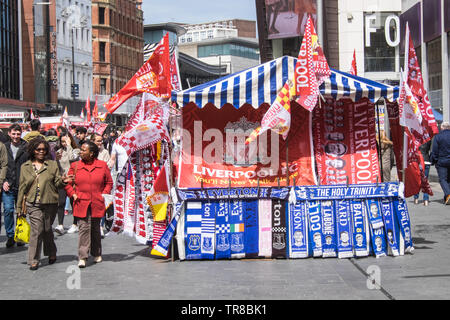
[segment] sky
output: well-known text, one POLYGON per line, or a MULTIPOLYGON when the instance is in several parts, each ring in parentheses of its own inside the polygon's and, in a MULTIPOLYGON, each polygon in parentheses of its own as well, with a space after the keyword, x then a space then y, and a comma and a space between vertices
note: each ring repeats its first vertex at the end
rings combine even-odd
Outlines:
POLYGON ((169 22, 176 22, 192 24, 217 21, 221 20, 238 19, 252 20, 256 21, 256 15, 255 0, 166 0, 142 0, 142 9, 144 13, 144 25, 149 24, 153 24, 169 22))

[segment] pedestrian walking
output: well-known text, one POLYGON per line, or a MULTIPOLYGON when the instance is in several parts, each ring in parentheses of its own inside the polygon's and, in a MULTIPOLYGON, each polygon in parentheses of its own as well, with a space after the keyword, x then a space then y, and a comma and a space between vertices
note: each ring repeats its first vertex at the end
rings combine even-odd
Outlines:
POLYGON ((105 162, 97 159, 99 151, 95 143, 89 141, 82 144, 80 152, 81 160, 71 164, 68 175, 73 180, 66 186, 66 190, 69 197, 73 198, 73 214, 79 218, 78 222, 79 234, 78 251, 79 261, 78 266, 83 269, 85 266, 90 253, 94 258, 94 262, 98 263, 102 261, 102 252, 100 228, 100 220, 105 214, 105 204, 102 194, 110 194, 113 184, 109 168, 105 162))
MULTIPOLYGON (((7 238, 6 247, 11 248, 15 243, 14 239, 15 225, 14 215, 19 186, 19 182, 22 164, 28 160, 27 143, 21 138, 22 130, 19 124, 13 124, 8 128, 8 133, 10 140, 9 142, 5 143, 8 161, 6 176, 2 185, 3 192, 2 195, 3 213, 5 229, 7 238)), ((24 245, 21 243, 16 244, 19 246, 24 245)))
MULTIPOLYGON (((1 143, 0 141, 0 186, 2 186, 4 181, 5 181, 7 169, 8 167, 8 160, 7 151, 5 146, 2 141, 1 143)), ((0 199, 1 201, 2 192, 2 188, 0 188, 0 199)), ((0 231, 1 229, 1 214, 0 216, 0 231)))
POLYGON ((444 204, 450 204, 450 186, 448 177, 450 169, 450 123, 444 121, 441 125, 441 132, 436 135, 433 139, 432 145, 431 162, 435 164, 436 168, 439 178, 439 182, 444 193, 444 204))
MULTIPOLYGON (((420 146, 419 149, 420 150, 424 160, 424 164, 425 166, 423 170, 424 172, 425 177, 428 179, 430 169, 431 165, 430 158, 430 154, 432 142, 432 140, 429 140, 428 142, 420 146)), ((429 204, 429 196, 427 193, 423 193, 423 202, 424 206, 428 206, 429 204)), ((414 204, 419 204, 419 200, 420 192, 418 194, 414 195, 414 204)))
POLYGON ((391 159, 392 155, 393 143, 386 135, 384 130, 381 130, 380 133, 381 143, 380 140, 377 135, 377 143, 379 144, 381 152, 380 159, 382 163, 383 169, 382 173, 383 177, 383 182, 387 182, 391 181, 391 159))
POLYGON ((37 270, 39 266, 42 246, 43 247, 44 255, 49 257, 47 262, 51 264, 55 263, 57 250, 54 240, 52 226, 56 215, 59 197, 58 192, 58 188, 63 188, 69 179, 65 176, 61 176, 57 163, 49 159, 50 146, 44 138, 38 137, 30 141, 28 148, 30 159, 21 166, 20 183, 18 194, 16 211, 18 216, 28 216, 30 224, 30 240, 28 250, 28 263, 30 266, 30 270, 37 270))
POLYGON ((41 132, 41 124, 40 120, 36 119, 34 119, 30 121, 30 123, 31 131, 23 137, 23 140, 27 141, 25 142, 29 142, 33 139, 39 136, 42 136, 41 132))

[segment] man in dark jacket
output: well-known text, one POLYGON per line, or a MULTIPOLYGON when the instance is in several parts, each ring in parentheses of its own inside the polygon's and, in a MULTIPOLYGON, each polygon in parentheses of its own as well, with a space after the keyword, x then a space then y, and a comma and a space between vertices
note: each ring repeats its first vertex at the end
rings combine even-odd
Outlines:
POLYGON ((4 221, 6 232, 8 239, 6 245, 8 248, 14 246, 14 238, 15 224, 14 215, 18 191, 21 165, 28 160, 27 143, 21 139, 22 128, 17 124, 14 124, 9 127, 8 133, 10 137, 10 142, 5 143, 6 150, 8 158, 8 167, 5 179, 2 186, 3 192, 2 197, 4 221))
POLYGON ((436 165, 437 170, 441 187, 444 193, 444 201, 445 205, 450 204, 450 185, 448 180, 448 176, 450 172, 450 124, 447 122, 443 122, 441 125, 441 132, 435 136, 432 145, 431 162, 436 165))

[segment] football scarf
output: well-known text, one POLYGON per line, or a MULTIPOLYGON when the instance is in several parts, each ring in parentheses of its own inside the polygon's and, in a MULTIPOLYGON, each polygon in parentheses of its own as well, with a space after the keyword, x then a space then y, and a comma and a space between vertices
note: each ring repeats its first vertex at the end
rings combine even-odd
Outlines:
POLYGON ((313 257, 318 257, 322 256, 322 242, 323 244, 322 237, 322 220, 320 206, 320 202, 313 200, 307 202, 307 208, 309 228, 309 235, 310 249, 311 247, 313 257))
POLYGON ((350 211, 350 201, 342 199, 343 200, 335 200, 336 228, 336 232, 338 243, 338 257, 342 259, 343 258, 349 258, 353 257, 353 242, 351 222, 350 211))
POLYGON ((272 258, 286 258, 286 222, 286 202, 275 198, 272 202, 272 258))
POLYGON ((336 233, 335 230, 334 206, 333 201, 329 200, 321 201, 322 225, 322 234, 324 241, 322 244, 322 255, 324 258, 331 257, 336 257, 337 255, 336 233))
POLYGON ((261 257, 271 258, 272 254, 272 200, 268 199, 263 199, 258 201, 258 216, 259 224, 258 251, 258 255, 261 257))
POLYGON ((376 257, 378 258, 384 256, 386 256, 386 244, 384 230, 382 227, 374 229, 371 224, 370 226, 371 238, 373 251, 376 257))
POLYGON ((412 240, 410 220, 409 214, 406 203, 403 199, 394 199, 394 210, 396 217, 397 221, 400 226, 401 233, 404 239, 405 251, 407 253, 411 253, 414 249, 412 240))
POLYGON ((114 193, 114 217, 111 229, 111 232, 116 234, 122 232, 124 227, 125 213, 125 205, 127 193, 125 192, 126 186, 128 166, 124 166, 121 171, 117 177, 114 193))
POLYGON ((377 229, 383 227, 383 218, 381 212, 379 201, 376 199, 366 199, 367 213, 371 225, 373 229, 377 229))
POLYGON ((136 202, 135 197, 135 181, 134 177, 135 167, 135 157, 130 157, 128 164, 127 177, 126 181, 125 198, 124 230, 123 231, 125 235, 132 237, 135 235, 136 212, 135 207, 136 202))
POLYGON ((177 189, 177 195, 180 200, 236 200, 234 199, 243 200, 247 200, 254 199, 252 200, 267 199, 287 199, 290 192, 290 187, 282 187, 278 188, 274 187, 246 187, 244 188, 219 188, 197 189, 191 189, 187 190, 177 189))
POLYGON ((289 258, 306 258, 309 256, 308 247, 308 226, 306 210, 306 202, 303 201, 296 204, 290 204, 289 207, 288 228, 289 236, 288 240, 289 246, 289 258))
POLYGON ((239 259, 245 257, 244 229, 245 225, 244 216, 244 202, 240 200, 231 200, 230 203, 230 222, 231 244, 231 258, 239 259))
MULTIPOLYGON (((136 167, 135 186, 136 214, 135 237, 137 242, 141 244, 146 244, 148 239, 151 238, 148 234, 148 226, 147 222, 148 218, 148 212, 145 212, 144 205, 144 198, 143 194, 145 185, 142 184, 143 170, 142 156, 142 152, 138 151, 136 154, 136 167)), ((155 242, 153 242, 153 246, 157 246, 155 242)))
POLYGON ((393 202, 389 199, 383 199, 381 202, 382 212, 387 240, 388 253, 394 256, 398 256, 400 253, 398 244, 399 244, 397 229, 395 224, 394 213, 393 202))
POLYGON ((202 230, 201 226, 202 214, 202 202, 187 202, 186 207, 185 216, 186 214, 185 230, 186 252, 186 259, 189 260, 202 259, 201 250, 201 236, 202 230))
POLYGON ((244 255, 248 258, 258 257, 258 200, 250 200, 245 202, 245 224, 244 243, 246 255, 244 255))
POLYGON ((202 259, 214 259, 215 245, 215 220, 216 202, 210 203, 212 202, 203 202, 202 205, 201 230, 201 255, 202 259))
POLYGON ((216 259, 228 259, 231 257, 230 244, 230 226, 229 201, 222 200, 217 203, 216 210, 216 259))
MULTIPOLYGON (((181 202, 176 204, 176 212, 180 212, 179 220, 176 226, 176 235, 175 235, 177 242, 178 255, 180 260, 182 261, 186 259, 185 238, 185 208, 186 206, 185 202, 181 202)), ((177 218, 175 214, 174 219, 177 218)), ((164 234, 163 237, 161 238, 164 238, 164 234)))
POLYGON ((367 237, 368 232, 367 227, 364 204, 363 200, 350 200, 350 213, 352 220, 352 227, 354 254, 357 258, 358 257, 368 256, 369 252, 367 237))

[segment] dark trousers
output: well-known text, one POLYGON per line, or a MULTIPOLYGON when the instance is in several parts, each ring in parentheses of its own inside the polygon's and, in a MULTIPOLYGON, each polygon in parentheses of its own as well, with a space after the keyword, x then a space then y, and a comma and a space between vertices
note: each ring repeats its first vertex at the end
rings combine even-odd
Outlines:
POLYGON ((58 190, 59 194, 58 210, 57 211, 58 223, 59 225, 63 225, 64 219, 64 215, 66 200, 67 195, 65 190, 66 189, 62 188, 58 190))
POLYGON ((444 195, 445 197, 449 195, 450 195, 450 186, 448 177, 449 175, 450 168, 448 167, 440 166, 436 165, 436 169, 439 177, 439 182, 444 193, 444 195))
POLYGON ((88 259, 89 253, 95 257, 101 256, 102 252, 101 242, 100 223, 101 218, 95 218, 91 217, 91 208, 89 207, 85 218, 78 218, 78 226, 79 240, 78 247, 79 259, 88 259))

